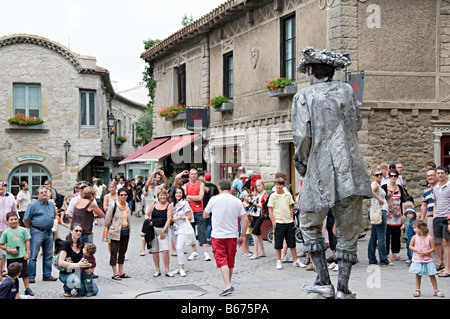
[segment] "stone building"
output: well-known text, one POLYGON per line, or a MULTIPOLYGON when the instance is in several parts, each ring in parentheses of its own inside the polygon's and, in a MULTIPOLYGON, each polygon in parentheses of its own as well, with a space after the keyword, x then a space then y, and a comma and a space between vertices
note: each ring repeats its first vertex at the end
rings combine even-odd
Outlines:
MULTIPOLYGON (((241 165, 262 175, 264 179, 271 179, 276 172, 284 171, 294 189, 299 180, 292 163, 293 147, 291 128, 291 106, 293 94, 270 96, 264 86, 274 76, 293 77, 295 87, 294 92, 308 85, 305 76, 295 70, 301 58, 301 51, 307 45, 349 54, 353 62, 348 72, 364 71, 364 93, 362 106, 363 126, 359 137, 369 171, 380 161, 404 163, 403 178, 411 195, 420 203, 422 190, 425 185, 425 164, 429 161, 450 165, 450 1, 446 0, 287 0, 257 1, 229 0, 142 54, 142 59, 155 62, 155 73, 157 84, 154 109, 183 102, 189 106, 206 105, 211 98, 221 95, 229 96, 233 107, 219 112, 210 111, 210 129, 203 134, 205 169, 211 172, 215 181, 222 177, 231 178, 236 167, 241 165)), ((185 131, 185 121, 166 122, 155 114, 154 137, 185 131)), ((339 72, 335 78, 345 80, 345 72, 339 72)))
POLYGON ((31 194, 48 179, 53 180, 53 186, 63 195, 71 194, 74 184, 80 180, 90 181, 92 176, 102 177, 107 183, 111 176, 126 173, 116 164, 139 147, 135 142, 135 123, 146 107, 116 94, 111 84, 110 75, 107 70, 96 65, 96 58, 77 54, 58 43, 39 36, 22 34, 0 37, 0 121, 4 122, 0 129, 0 179, 8 182, 9 190, 14 194, 18 193, 20 181, 28 181, 31 194), (44 124, 27 126, 9 124, 8 119, 18 113, 44 119, 44 124), (114 126, 118 133, 110 136, 107 121, 108 113, 113 113, 116 120, 114 126), (119 134, 126 136, 128 141, 119 145, 117 138, 119 134))

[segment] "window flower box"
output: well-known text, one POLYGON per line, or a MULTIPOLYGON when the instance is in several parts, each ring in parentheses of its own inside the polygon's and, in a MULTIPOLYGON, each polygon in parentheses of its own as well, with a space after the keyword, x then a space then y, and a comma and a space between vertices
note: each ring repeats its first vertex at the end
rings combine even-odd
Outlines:
POLYGON ((216 107, 214 107, 211 109, 215 112, 219 112, 232 111, 234 110, 234 103, 232 102, 226 102, 216 107))
POLYGON ((285 86, 284 88, 274 91, 269 91, 269 97, 279 97, 292 96, 296 94, 297 92, 297 86, 295 85, 288 85, 290 86, 285 86))
POLYGON ((39 132, 46 133, 50 130, 46 129, 45 130, 44 124, 27 125, 23 125, 11 123, 9 125, 6 129, 7 132, 15 132, 32 131, 34 134, 34 132, 39 133, 39 132))
POLYGON ((270 97, 281 97, 294 95, 297 91, 297 86, 292 84, 292 80, 285 78, 276 76, 270 81, 266 81, 266 87, 265 87, 268 91, 270 97))
POLYGON ((175 105, 177 106, 172 106, 166 107, 157 112, 160 117, 164 117, 166 121, 185 120, 186 118, 186 106, 184 105, 175 105))
POLYGON ((121 145, 127 141, 127 137, 119 135, 117 138, 117 145, 121 145))
POLYGON ((182 120, 186 120, 186 113, 179 113, 171 117, 167 117, 166 116, 165 121, 173 121, 182 120))

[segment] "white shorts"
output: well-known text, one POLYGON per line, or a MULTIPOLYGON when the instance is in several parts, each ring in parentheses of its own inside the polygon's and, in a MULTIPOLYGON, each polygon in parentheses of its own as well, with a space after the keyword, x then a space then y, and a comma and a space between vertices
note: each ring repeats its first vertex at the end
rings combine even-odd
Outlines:
POLYGON ((169 231, 165 232, 165 238, 163 239, 160 238, 161 233, 163 229, 164 228, 160 228, 154 227, 155 233, 155 237, 151 242, 151 246, 152 246, 149 252, 152 253, 160 252, 165 250, 169 250, 170 239, 169 238, 169 231))

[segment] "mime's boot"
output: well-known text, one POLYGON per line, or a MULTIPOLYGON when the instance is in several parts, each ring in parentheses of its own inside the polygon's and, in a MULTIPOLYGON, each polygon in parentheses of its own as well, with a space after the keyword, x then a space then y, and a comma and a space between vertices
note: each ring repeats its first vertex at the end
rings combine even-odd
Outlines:
POLYGON ((335 297, 335 292, 334 287, 331 282, 325 255, 325 250, 310 252, 312 261, 314 264, 315 269, 317 273, 317 277, 315 283, 311 285, 309 284, 305 284, 302 286, 302 290, 308 293, 316 293, 321 295, 325 298, 331 299, 335 297))
POLYGON ((339 260, 338 263, 338 283, 337 288, 336 299, 356 299, 356 294, 351 292, 348 288, 348 284, 351 272, 351 270, 353 263, 349 261, 345 260, 339 260))

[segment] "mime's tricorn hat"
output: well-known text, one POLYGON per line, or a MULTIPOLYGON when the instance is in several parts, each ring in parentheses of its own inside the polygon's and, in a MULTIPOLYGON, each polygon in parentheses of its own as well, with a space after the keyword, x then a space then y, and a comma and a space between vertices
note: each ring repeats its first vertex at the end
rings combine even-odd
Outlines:
POLYGON ((310 46, 306 46, 302 51, 303 57, 298 66, 297 70, 302 73, 306 73, 306 69, 308 65, 317 64, 325 64, 329 65, 333 67, 337 70, 342 69, 351 65, 351 60, 347 57, 340 53, 335 53, 328 50, 317 50, 310 46))

